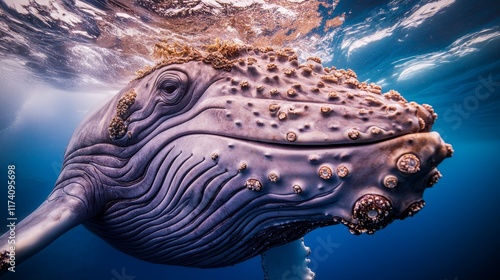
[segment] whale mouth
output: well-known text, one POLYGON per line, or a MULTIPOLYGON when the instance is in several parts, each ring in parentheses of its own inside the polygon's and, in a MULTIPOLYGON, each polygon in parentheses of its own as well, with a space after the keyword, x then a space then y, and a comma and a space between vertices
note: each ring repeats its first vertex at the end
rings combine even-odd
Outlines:
MULTIPOLYGON (((409 132, 405 134, 389 134, 383 138, 379 138, 357 142, 338 142, 332 141, 328 142, 326 139, 322 139, 319 136, 315 138, 309 136, 307 139, 301 138, 293 132, 286 133, 286 140, 273 138, 269 139, 263 138, 259 138, 254 135, 237 135, 229 133, 219 133, 211 131, 196 131, 186 132, 178 135, 177 139, 188 136, 211 136, 227 140, 228 142, 235 141, 233 142, 243 141, 264 148, 272 148, 297 151, 298 150, 310 151, 315 150, 326 150, 340 148, 345 148, 375 145, 383 142, 392 141, 413 135, 418 136, 429 135, 428 131, 409 132)), ((323 133, 318 131, 318 135, 323 133)), ((434 133, 431 130, 430 133, 434 133)))
MULTIPOLYGON (((353 235, 372 234, 384 228, 396 220, 403 220, 416 214, 426 205, 422 197, 423 189, 430 186, 436 182, 440 174, 435 168, 444 158, 451 156, 451 147, 440 139, 436 133, 431 133, 413 133, 382 140, 366 143, 326 145, 299 143, 274 143, 254 141, 244 141, 240 139, 220 136, 229 142, 234 141, 230 146, 236 149, 242 141, 265 155, 260 164, 266 164, 268 159, 272 161, 283 161, 289 172, 295 169, 289 162, 294 162, 298 166, 302 166, 296 175, 310 178, 307 184, 320 186, 334 193, 349 191, 350 210, 339 214, 330 212, 333 219, 333 224, 344 224, 353 235), (382 160, 381 164, 391 164, 374 173, 367 172, 365 176, 376 177, 381 177, 383 181, 365 182, 366 190, 361 187, 343 191, 342 185, 352 185, 351 176, 355 176, 357 163, 346 163, 351 159, 360 156, 366 160, 361 160, 367 167, 372 164, 368 163, 370 151, 380 152, 387 157, 386 161, 382 160), (382 188, 372 193, 373 188, 378 183, 382 188)), ((258 192, 268 187, 269 183, 267 179, 258 176, 254 170, 241 172, 247 179, 244 186, 250 190, 258 192)), ((286 178, 285 185, 293 186, 295 193, 300 194, 307 191, 308 186, 294 185, 294 179, 290 180, 286 178)), ((264 168, 261 170, 275 170, 272 168, 264 168)), ((248 161, 248 166, 252 167, 252 163, 248 161)))

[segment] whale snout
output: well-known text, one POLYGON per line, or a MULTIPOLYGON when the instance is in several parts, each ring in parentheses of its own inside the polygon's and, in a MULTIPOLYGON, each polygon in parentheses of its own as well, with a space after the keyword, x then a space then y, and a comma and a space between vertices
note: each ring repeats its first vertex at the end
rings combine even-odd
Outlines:
MULTIPOLYGON (((351 233, 356 234, 366 233, 371 234, 385 227, 397 219, 401 220, 414 215, 425 207, 423 196, 425 189, 432 187, 442 176, 436 166, 445 159, 452 156, 453 150, 451 146, 443 141, 437 132, 408 135, 391 140, 398 143, 391 148, 393 152, 383 157, 386 167, 375 170, 370 170, 372 175, 379 181, 371 185, 369 179, 364 182, 364 190, 353 196, 353 204, 350 212, 346 211, 343 215, 334 217, 335 222, 345 224, 351 233)), ((371 155, 376 156, 376 153, 371 155)))

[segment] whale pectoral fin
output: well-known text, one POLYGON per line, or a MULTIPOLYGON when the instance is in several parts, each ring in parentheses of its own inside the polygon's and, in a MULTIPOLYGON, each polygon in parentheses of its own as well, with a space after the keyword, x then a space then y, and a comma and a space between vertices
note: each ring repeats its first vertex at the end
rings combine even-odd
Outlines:
POLYGON ((7 221, 9 230, 0 237, 0 268, 12 270, 11 266, 20 263, 44 248, 67 231, 85 220, 87 216, 87 210, 84 202, 80 199, 74 196, 63 193, 51 196, 31 214, 20 222, 12 219, 7 221), (10 264, 11 255, 15 257, 15 263, 10 264))
POLYGON ((262 265, 264 272, 264 280, 271 280, 294 279, 307 280, 311 280, 315 278, 315 274, 308 267, 309 260, 307 258, 310 252, 309 248, 305 246, 303 238, 296 240, 280 246, 272 248, 262 254, 262 265))

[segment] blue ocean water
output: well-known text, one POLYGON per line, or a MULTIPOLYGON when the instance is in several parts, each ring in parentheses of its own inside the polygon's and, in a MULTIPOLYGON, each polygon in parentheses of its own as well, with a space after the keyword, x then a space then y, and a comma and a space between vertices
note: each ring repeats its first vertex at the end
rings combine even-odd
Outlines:
MULTIPOLYGON (((500 17, 500 4, 495 1, 444 1, 437 1, 359 1, 340 1, 334 13, 345 13, 345 23, 331 33, 320 33, 327 44, 325 48, 331 60, 325 64, 354 69, 360 79, 381 84, 385 90, 397 89, 406 99, 433 105, 439 117, 434 127, 455 150, 455 155, 438 166, 443 176, 438 184, 424 193, 426 207, 415 216, 392 224, 373 235, 353 236, 341 225, 316 230, 305 236, 305 244, 311 248, 311 265, 319 280, 328 279, 344 280, 353 279, 433 280, 496 279, 500 278, 500 212, 498 208, 500 195, 499 171, 500 143, 500 17)), ((64 151, 74 129, 84 116, 111 97, 120 84, 65 89, 32 77, 31 71, 10 57, 0 65, 0 169, 7 174, 7 165, 15 163, 17 175, 16 211, 19 218, 25 217, 43 201, 51 190, 58 175, 64 151)), ((33 257, 17 267, 16 272, 5 275, 2 279, 127 279, 131 280, 168 279, 263 279, 259 256, 232 267, 216 269, 199 269, 151 264, 128 256, 114 249, 79 225, 33 257)), ((0 221, 6 221, 6 189, 0 187, 0 221)))

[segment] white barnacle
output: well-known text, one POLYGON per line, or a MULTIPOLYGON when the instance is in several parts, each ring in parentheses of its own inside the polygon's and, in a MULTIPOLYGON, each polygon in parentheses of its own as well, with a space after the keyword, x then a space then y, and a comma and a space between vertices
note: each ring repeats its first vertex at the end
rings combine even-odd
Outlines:
POLYGON ((272 113, 276 113, 280 108, 281 107, 277 104, 270 104, 269 107, 269 111, 272 113))
POLYGON ((349 171, 347 167, 343 165, 339 165, 337 168, 337 175, 342 178, 345 178, 347 175, 348 177, 349 171))
POLYGON ((420 169, 420 161, 416 155, 409 153, 405 154, 404 154, 398 159, 397 163, 397 166, 398 170, 404 173, 411 174, 418 172, 420 169))
POLYGON ((333 173, 332 172, 331 168, 327 166, 321 166, 319 169, 318 173, 321 179, 327 180, 331 178, 333 173))
POLYGON ((242 81, 239 83, 241 87, 241 88, 245 88, 249 87, 249 82, 245 80, 243 81, 242 81))
POLYGON ((251 178, 251 179, 246 180, 245 184, 243 185, 248 189, 254 191, 260 191, 262 189, 262 185, 260 181, 256 179, 251 178))
POLYGON ((246 168, 247 170, 247 163, 245 162, 241 162, 238 168, 238 171, 241 172, 245 170, 246 168))
POLYGON ((391 189, 397 186, 398 182, 398 180, 395 176, 389 175, 387 175, 384 179, 384 186, 391 189))
POLYGON ((318 154, 310 154, 308 158, 309 162, 316 162, 320 159, 320 155, 318 154))
POLYGON ((298 194, 302 193, 302 189, 300 185, 293 185, 292 188, 294 193, 298 194))
POLYGON ((359 137, 360 133, 358 130, 354 129, 348 132, 348 136, 351 140, 355 140, 359 137))
POLYGON ((372 127, 370 130, 370 131, 373 135, 377 135, 377 134, 381 133, 381 129, 377 127, 372 127))
POLYGON ((271 96, 278 95, 279 93, 280 92, 276 89, 271 89, 269 92, 271 96))
POLYGON ((279 177, 277 173, 275 172, 269 172, 268 177, 269 181, 273 182, 277 182, 279 179, 279 177))
POLYGON ((296 90, 292 88, 291 88, 287 90, 287 95, 291 97, 296 96, 297 94, 296 90))
POLYGON ((284 112, 279 112, 278 115, 278 119, 281 120, 285 120, 287 118, 287 114, 284 112))
POLYGON ((328 95, 328 99, 335 99, 339 98, 338 93, 335 91, 333 90, 329 92, 328 95))
POLYGON ((321 113, 326 114, 330 113, 332 110, 331 108, 326 106, 322 106, 320 109, 321 113))
POLYGON ((293 132, 288 132, 286 136, 286 138, 289 142, 293 142, 296 141, 297 137, 297 135, 293 132))

